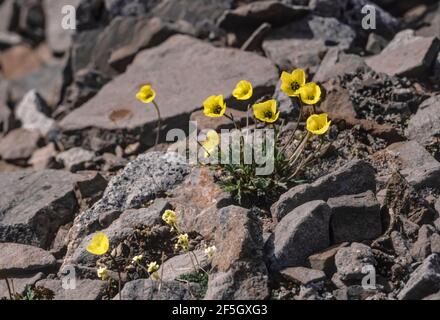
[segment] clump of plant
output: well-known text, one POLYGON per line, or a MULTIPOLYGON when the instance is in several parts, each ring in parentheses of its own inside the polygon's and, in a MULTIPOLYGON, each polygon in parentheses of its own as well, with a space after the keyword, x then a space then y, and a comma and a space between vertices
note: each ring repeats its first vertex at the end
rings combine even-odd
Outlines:
MULTIPOLYGON (((219 183, 225 191, 232 193, 239 204, 253 203, 262 199, 268 203, 275 199, 286 189, 298 183, 298 177, 304 168, 311 163, 318 154, 324 141, 323 136, 329 129, 331 123, 326 113, 316 114, 315 105, 321 100, 321 88, 315 83, 306 81, 306 73, 298 68, 291 73, 283 72, 281 76, 281 90, 299 105, 299 116, 295 127, 286 141, 280 138, 284 123, 279 120, 280 113, 277 101, 273 99, 248 106, 248 113, 245 127, 241 127, 239 122, 234 119, 232 113, 228 114, 226 104, 222 95, 211 96, 204 101, 204 113, 207 117, 214 118, 225 117, 232 121, 238 134, 232 138, 232 142, 226 150, 218 148, 222 139, 214 129, 207 132, 206 139, 199 144, 203 148, 205 158, 215 159, 208 164, 220 172, 219 183), (298 135, 299 127, 307 105, 310 109, 305 132, 298 135), (264 158, 272 162, 271 171, 265 173, 260 160, 264 158), (321 140, 312 152, 305 152, 306 148, 312 146, 312 141, 317 138, 321 140), (261 128, 269 135, 256 140, 256 134, 261 128), (249 111, 252 107, 255 126, 249 126, 249 111)), ((243 101, 250 100, 253 96, 253 88, 250 82, 242 80, 237 85, 233 92, 233 96, 238 100, 243 101)))
MULTIPOLYGON (((170 227, 170 230, 174 235, 171 240, 174 241, 174 252, 177 254, 181 252, 188 255, 192 264, 193 272, 185 277, 176 280, 184 282, 193 282, 189 278, 193 278, 201 287, 206 293, 207 281, 209 273, 203 268, 194 252, 190 242, 190 235, 180 230, 177 223, 178 221, 176 212, 172 210, 165 210, 162 216, 162 219, 166 225, 170 227)), ((100 256, 106 256, 116 268, 117 274, 117 281, 113 278, 109 263, 106 264, 104 259, 100 260, 97 270, 97 276, 102 280, 108 282, 109 293, 116 291, 119 292, 119 299, 122 299, 121 293, 123 280, 122 273, 124 270, 123 266, 116 258, 110 248, 110 242, 107 236, 102 232, 97 232, 93 236, 91 241, 86 248, 89 253, 100 256)), ((156 261, 147 261, 145 255, 139 254, 133 257, 131 261, 131 266, 137 273, 140 278, 148 278, 158 283, 159 292, 165 284, 162 282, 164 269, 160 267, 165 261, 165 252, 162 251, 160 263, 156 261)), ((216 251, 216 246, 209 246, 204 250, 208 260, 212 259, 216 251)), ((169 246, 168 243, 159 244, 165 248, 169 246)), ((151 256, 157 255, 156 252, 152 252, 151 256)), ((154 251, 156 248, 150 248, 154 251)))

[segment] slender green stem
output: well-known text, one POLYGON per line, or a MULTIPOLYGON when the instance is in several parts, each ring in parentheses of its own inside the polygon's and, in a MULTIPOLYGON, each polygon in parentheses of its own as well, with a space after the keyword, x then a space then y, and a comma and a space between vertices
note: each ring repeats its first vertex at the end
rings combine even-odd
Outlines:
POLYGON ((157 129, 155 145, 156 147, 159 144, 160 138, 161 120, 162 122, 160 110, 158 104, 153 99, 153 104, 156 110, 157 114, 157 119, 158 117, 157 124, 157 129))

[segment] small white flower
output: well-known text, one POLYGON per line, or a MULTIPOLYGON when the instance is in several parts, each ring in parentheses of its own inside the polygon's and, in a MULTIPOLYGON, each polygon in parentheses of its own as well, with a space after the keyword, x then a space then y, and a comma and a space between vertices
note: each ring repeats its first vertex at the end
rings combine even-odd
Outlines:
POLYGON ((205 254, 206 253, 209 259, 211 259, 214 255, 217 249, 215 246, 209 246, 211 247, 207 247, 205 250, 205 254))

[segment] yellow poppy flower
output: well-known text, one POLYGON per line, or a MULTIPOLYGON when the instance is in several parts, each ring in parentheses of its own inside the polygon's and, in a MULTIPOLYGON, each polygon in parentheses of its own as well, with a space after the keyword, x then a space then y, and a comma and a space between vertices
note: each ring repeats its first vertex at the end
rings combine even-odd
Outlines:
POLYGON ((209 130, 206 135, 206 140, 204 140, 201 144, 205 152, 203 157, 207 158, 211 155, 212 155, 220 143, 220 138, 216 131, 214 130, 209 130))
POLYGON ((188 234, 180 234, 178 237, 177 242, 175 246, 175 247, 177 251, 180 247, 181 248, 186 251, 189 247, 189 239, 188 234))
POLYGON ((241 100, 247 100, 251 98, 253 94, 253 88, 251 83, 245 80, 243 80, 238 83, 233 92, 233 95, 236 99, 241 100))
POLYGON ((311 115, 307 120, 307 130, 313 134, 318 135, 322 135, 326 133, 328 131, 332 121, 328 121, 328 115, 325 113, 319 115, 315 114, 311 115))
POLYGON ((277 104, 276 100, 270 100, 265 102, 256 104, 253 107, 255 117, 259 120, 263 122, 272 123, 274 123, 279 117, 280 112, 277 112, 277 104))
POLYGON ((226 105, 224 101, 223 95, 220 95, 216 96, 211 96, 205 100, 203 104, 204 108, 204 114, 209 117, 213 117, 214 118, 223 116, 226 110, 226 105))
POLYGON ((172 210, 165 210, 164 214, 162 216, 162 220, 167 224, 171 226, 175 225, 176 221, 177 223, 177 218, 176 213, 172 210))
POLYGON ((150 85, 145 85, 143 86, 142 86, 136 96, 137 99, 144 103, 150 103, 155 99, 156 95, 155 91, 154 91, 150 85))
POLYGON ((101 280, 105 281, 108 277, 108 269, 105 267, 101 267, 97 269, 97 275, 101 280))
POLYGON ((286 94, 291 97, 295 96, 299 96, 299 89, 303 86, 304 86, 306 82, 306 78, 305 71, 301 69, 297 69, 292 72, 293 73, 282 72, 281 77, 282 84, 281 85, 281 90, 286 94))
POLYGON ((95 255, 103 255, 108 252, 109 248, 109 240, 105 234, 101 232, 97 232, 93 237, 91 241, 86 249, 89 252, 95 255))
POLYGON ((299 93, 300 91, 300 97, 302 102, 309 105, 313 105, 319 102, 321 97, 321 90, 319 86, 315 83, 311 82, 312 83, 307 83, 307 84, 300 88, 299 93))

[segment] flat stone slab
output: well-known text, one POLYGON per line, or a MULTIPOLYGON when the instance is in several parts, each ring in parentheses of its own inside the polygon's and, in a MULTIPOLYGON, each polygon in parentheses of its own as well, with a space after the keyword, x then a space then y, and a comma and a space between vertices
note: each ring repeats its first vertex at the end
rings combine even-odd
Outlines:
POLYGON ((150 83, 157 93, 156 100, 161 109, 163 122, 167 124, 174 122, 182 123, 184 119, 189 118, 190 113, 201 107, 207 97, 214 94, 223 94, 227 100, 232 96, 232 91, 239 80, 246 79, 252 83, 257 92, 272 92, 278 79, 278 72, 274 65, 267 59, 255 54, 231 49, 216 48, 206 43, 187 36, 177 35, 170 38, 158 47, 142 51, 124 73, 103 87, 95 97, 65 117, 60 124, 62 129, 66 131, 79 130, 92 127, 109 130, 122 129, 130 130, 148 125, 155 126, 156 122, 156 114, 154 108, 143 104, 136 100, 135 95, 143 84, 150 83))

